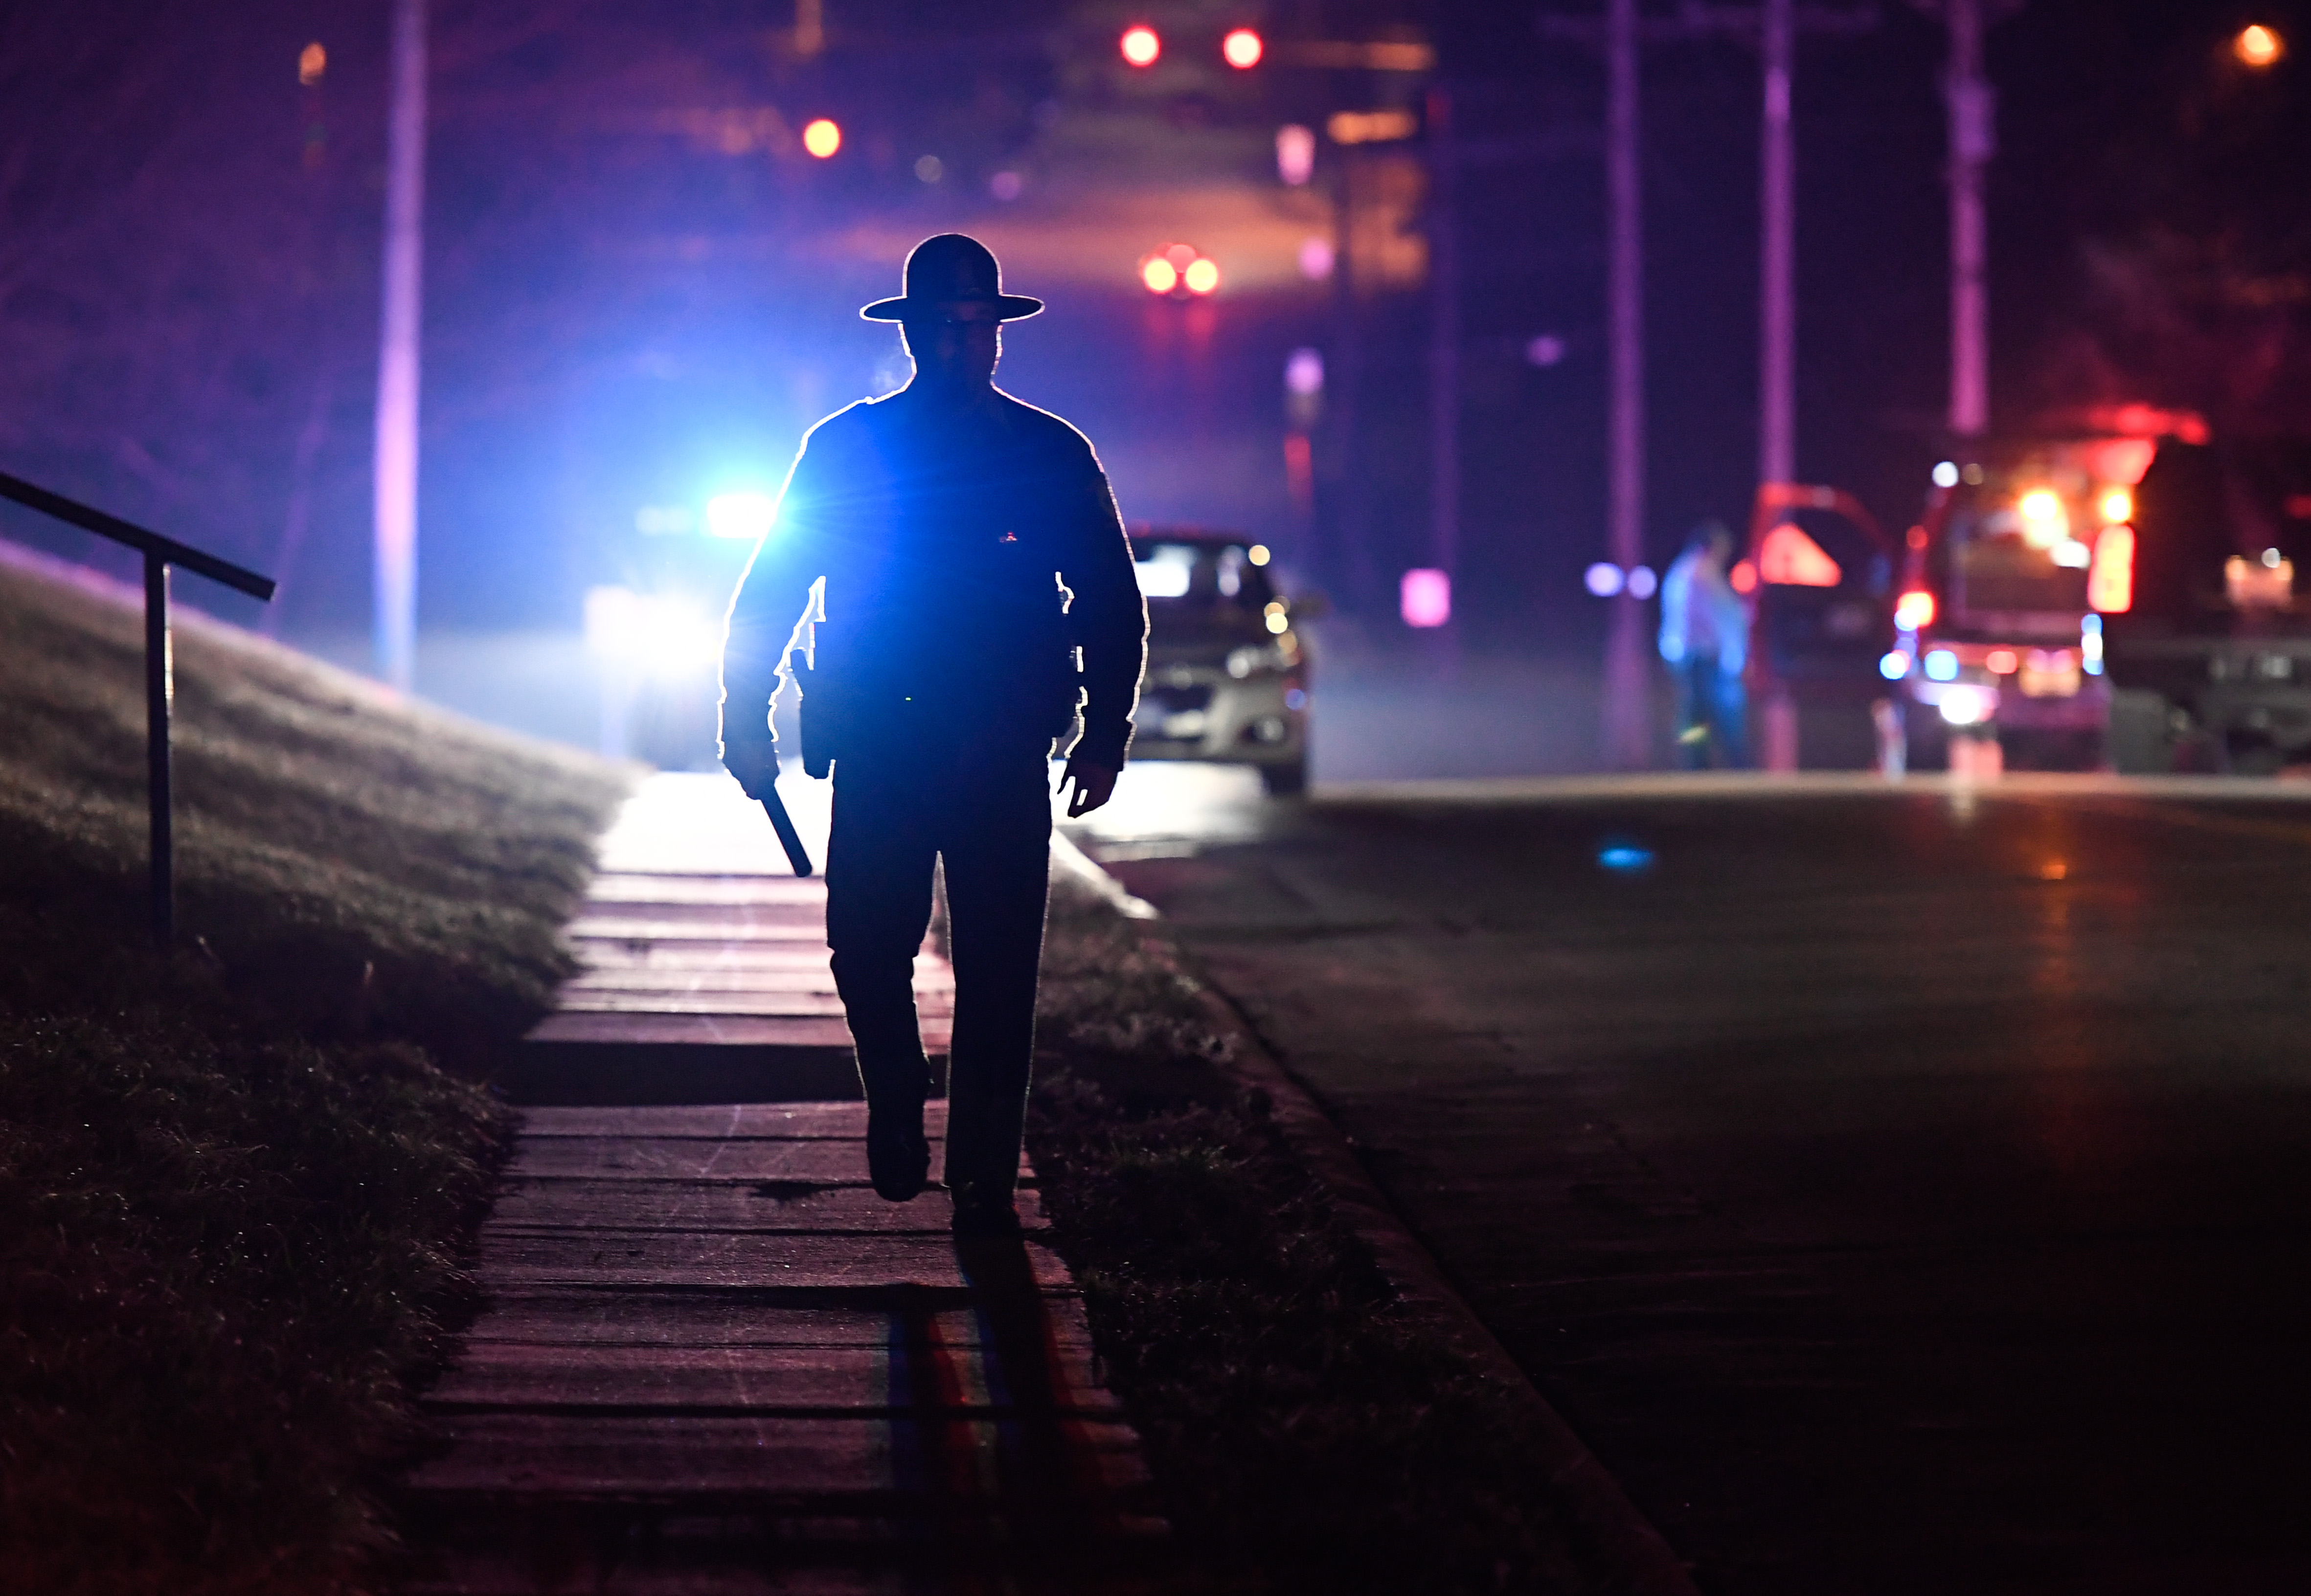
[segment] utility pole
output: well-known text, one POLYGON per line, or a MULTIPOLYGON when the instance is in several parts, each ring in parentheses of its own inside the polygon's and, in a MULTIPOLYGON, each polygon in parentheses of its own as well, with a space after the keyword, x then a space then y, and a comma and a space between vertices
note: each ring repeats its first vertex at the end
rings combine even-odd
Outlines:
POLYGON ((1794 153, 1792 129, 1792 96, 1794 68, 1795 22, 1792 0, 1764 0, 1760 13, 1763 66, 1763 106, 1761 122, 1761 247, 1759 481, 1767 483, 1793 481, 1795 440, 1794 153))
POLYGON ((1995 92, 1986 78, 1984 62, 1984 36, 1991 25, 2019 10, 2024 0, 1911 0, 1915 8, 1943 22, 1949 36, 1949 57, 1942 84, 1948 118, 1951 332, 1949 431, 1958 438, 1979 437, 1989 430, 1988 246, 1984 194, 1987 169, 1995 153, 1995 92))
MULTIPOLYGON (((1760 360, 1758 479, 1761 484, 1789 483, 1795 475, 1794 153, 1792 124, 1792 97, 1794 65, 1794 24, 1792 0, 1763 0, 1758 13, 1763 73, 1760 163, 1760 360)), ((1762 670, 1766 676, 1760 717, 1764 768, 1776 772, 1792 772, 1799 767, 1799 728, 1796 704, 1786 685, 1762 670)))
POLYGON ((1440 83, 1427 92, 1427 117, 1431 179, 1428 236, 1432 301, 1430 362, 1431 473, 1430 492, 1431 558, 1456 587, 1460 532, 1460 345, 1461 331, 1459 301, 1457 154, 1450 90, 1440 83))
POLYGON ((1949 119, 1951 357, 1949 427, 1958 437, 1976 437, 1987 432, 1989 424, 1988 365, 1987 242, 1984 193, 1986 169, 1995 152, 1994 92, 1984 76, 1982 0, 1944 0, 1942 10, 1949 37, 1949 59, 1944 87, 1949 119))
POLYGON ((1359 158, 1354 146, 1340 146, 1335 166, 1335 243, 1332 274, 1335 357, 1327 374, 1327 397, 1332 435, 1331 511, 1326 518, 1333 544, 1339 551, 1337 568, 1357 610, 1373 602, 1379 587, 1360 481, 1361 404, 1365 362, 1365 336, 1356 267, 1359 158))
MULTIPOLYGON (((1609 0, 1605 34, 1608 86, 1607 123, 1609 391, 1609 545, 1613 563, 1626 571, 1643 563, 1644 459, 1642 197, 1638 110, 1638 25, 1636 0, 1609 0)), ((1601 752, 1609 768, 1640 769, 1650 763, 1651 738, 1639 602, 1624 585, 1613 599, 1606 661, 1601 752)))
POLYGON ((377 673, 391 687, 406 693, 414 685, 417 543, 418 423, 426 111, 425 0, 395 0, 391 27, 391 81, 380 347, 374 458, 374 645, 377 673))

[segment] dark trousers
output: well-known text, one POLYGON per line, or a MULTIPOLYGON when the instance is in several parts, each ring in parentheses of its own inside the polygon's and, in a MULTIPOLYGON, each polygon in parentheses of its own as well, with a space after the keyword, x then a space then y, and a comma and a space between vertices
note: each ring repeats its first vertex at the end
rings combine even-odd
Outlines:
POLYGON ((1051 827, 1048 743, 1033 747, 943 746, 933 738, 896 749, 843 753, 834 761, 832 827, 825 873, 833 972, 849 1018, 866 1097, 876 1109, 910 1112, 926 1098, 929 1080, 911 992, 913 963, 929 926, 935 861, 943 862, 956 991, 950 1061, 946 1181, 1007 1192, 1015 1183, 1022 1142, 1047 893, 1051 827))
POLYGON ((1678 693, 1678 740, 1680 763, 1687 769, 1706 769, 1710 763, 1710 742, 1715 740, 1719 763, 1729 769, 1748 769, 1749 753, 1746 734, 1746 691, 1740 673, 1722 670, 1714 657, 1690 657, 1674 667, 1678 693))

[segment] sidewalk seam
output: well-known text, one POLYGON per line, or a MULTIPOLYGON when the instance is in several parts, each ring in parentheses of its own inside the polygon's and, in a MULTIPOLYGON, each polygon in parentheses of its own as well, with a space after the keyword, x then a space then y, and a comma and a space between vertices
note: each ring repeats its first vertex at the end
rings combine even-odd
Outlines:
MULTIPOLYGON (((1380 1270, 1417 1320, 1461 1356, 1525 1419, 1538 1441, 1548 1474, 1569 1512, 1571 1530, 1586 1539, 1602 1570, 1635 1596, 1699 1596, 1688 1568, 1450 1282, 1442 1267, 1408 1227, 1365 1169, 1345 1134, 1309 1091, 1281 1064, 1234 1000, 1199 974, 1199 997, 1214 1025, 1237 1042, 1225 1066, 1244 1086, 1262 1091, 1288 1144, 1328 1192, 1341 1217, 1373 1252, 1380 1270)), ((1053 863, 1094 892, 1125 919, 1143 922, 1138 932, 1177 957, 1182 951, 1159 911, 1129 893, 1067 836, 1054 830, 1053 863)))

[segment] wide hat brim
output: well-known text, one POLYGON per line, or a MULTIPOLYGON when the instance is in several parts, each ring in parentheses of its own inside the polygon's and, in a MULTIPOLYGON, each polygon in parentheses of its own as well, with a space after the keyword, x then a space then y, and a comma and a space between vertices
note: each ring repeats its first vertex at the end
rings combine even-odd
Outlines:
POLYGON ((911 314, 929 315, 937 304, 968 302, 993 304, 997 309, 999 320, 1022 319, 1036 315, 1045 309, 1044 301, 1030 296, 1004 293, 993 295, 970 295, 924 301, 913 300, 904 296, 876 301, 860 309, 861 318, 881 321, 905 321, 911 314))

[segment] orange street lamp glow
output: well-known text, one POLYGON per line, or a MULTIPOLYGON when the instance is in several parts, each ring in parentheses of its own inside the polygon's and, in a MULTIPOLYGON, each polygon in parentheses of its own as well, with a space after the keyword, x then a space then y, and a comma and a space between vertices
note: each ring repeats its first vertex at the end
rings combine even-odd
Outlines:
POLYGON ((2255 24, 2246 27, 2236 36, 2233 48, 2237 59, 2249 67, 2262 69, 2275 64, 2284 53, 2284 43, 2275 31, 2264 25, 2255 24))
POLYGON ((1159 295, 1169 294, 1179 285, 1180 274, 1169 260, 1159 255, 1144 261, 1140 268, 1140 279, 1149 292, 1159 295))
POLYGON ((1263 39, 1257 31, 1249 28, 1238 28, 1227 32, 1222 42, 1222 55, 1228 65, 1240 70, 1248 70, 1258 65, 1264 52, 1263 39))
POLYGON ((1217 265, 1208 257, 1199 257, 1189 263, 1180 279, 1190 292, 1198 295, 1208 295, 1215 292, 1219 283, 1220 275, 1217 265))
POLYGON ((841 149, 842 135, 838 124, 832 119, 821 118, 809 122, 802 131, 802 143, 808 154, 821 160, 830 159, 841 149))
POLYGON ((2122 486, 2115 486, 2106 490, 2101 497, 2098 507, 2102 519, 2108 524, 2124 524, 2132 520, 2133 514, 2133 496, 2129 490, 2122 486))
POLYGON ((1129 27, 1121 37, 1120 48, 1124 60, 1132 66, 1143 68, 1153 65, 1160 56, 1162 48, 1160 38, 1154 29, 1144 24, 1129 27))

